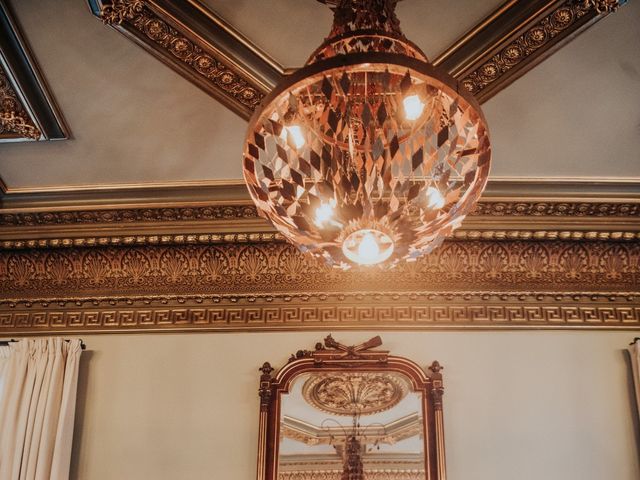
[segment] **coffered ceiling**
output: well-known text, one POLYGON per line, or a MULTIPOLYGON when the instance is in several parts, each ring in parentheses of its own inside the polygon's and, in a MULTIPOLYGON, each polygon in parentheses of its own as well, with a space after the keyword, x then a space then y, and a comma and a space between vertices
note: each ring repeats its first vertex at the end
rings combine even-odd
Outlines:
MULTIPOLYGON (((0 175, 9 193, 163 185, 198 186, 241 181, 241 149, 246 126, 245 120, 144 51, 134 42, 98 21, 84 2, 71 0, 50 1, 24 0, 9 3, 69 127, 70 139, 56 142, 0 143, 0 175)), ((540 180, 625 181, 628 188, 640 179, 640 55, 640 4, 632 1, 586 30, 583 34, 489 99, 483 105, 490 126, 494 151, 492 179, 540 180)), ((327 34, 332 17, 327 7, 314 0, 210 0, 190 3, 211 16, 223 19, 280 68, 298 67, 327 34)), ((403 0, 397 10, 405 32, 435 60, 463 35, 502 5, 496 0, 475 1, 403 0)))

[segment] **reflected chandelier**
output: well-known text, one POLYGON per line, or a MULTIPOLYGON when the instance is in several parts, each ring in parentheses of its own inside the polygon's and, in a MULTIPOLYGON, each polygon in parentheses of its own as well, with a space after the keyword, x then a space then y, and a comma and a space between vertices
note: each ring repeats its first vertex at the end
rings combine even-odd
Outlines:
POLYGON ((283 236, 302 250, 325 260, 328 264, 346 269, 355 264, 391 266, 402 260, 412 260, 430 252, 456 229, 478 200, 486 184, 491 156, 487 125, 477 101, 449 75, 430 64, 422 51, 402 34, 394 11, 398 0, 320 0, 333 8, 334 22, 330 35, 312 55, 304 67, 285 77, 265 99, 250 121, 244 149, 244 178, 260 214, 268 218, 283 236))

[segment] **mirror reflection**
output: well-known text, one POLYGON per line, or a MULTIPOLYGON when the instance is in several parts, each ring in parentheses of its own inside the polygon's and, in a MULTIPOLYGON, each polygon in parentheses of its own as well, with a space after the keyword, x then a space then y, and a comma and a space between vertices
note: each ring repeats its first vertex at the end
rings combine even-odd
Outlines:
POLYGON ((424 427, 422 405, 422 393, 413 391, 410 380, 404 375, 396 372, 362 371, 304 373, 294 378, 288 393, 281 396, 278 480, 425 480, 424 427))

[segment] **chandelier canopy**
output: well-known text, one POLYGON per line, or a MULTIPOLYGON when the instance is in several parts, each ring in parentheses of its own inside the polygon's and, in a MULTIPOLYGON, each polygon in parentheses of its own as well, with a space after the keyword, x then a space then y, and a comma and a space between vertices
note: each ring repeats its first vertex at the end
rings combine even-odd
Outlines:
POLYGON ((490 163, 490 143, 485 119, 476 100, 449 75, 430 64, 420 49, 403 36, 395 12, 396 0, 322 0, 334 9, 334 24, 329 36, 312 55, 304 67, 283 79, 267 97, 251 119, 245 143, 243 170, 250 193, 260 212, 293 244, 334 266, 348 268, 353 265, 395 264, 401 260, 412 260, 431 251, 456 229, 478 200, 486 184, 490 163))

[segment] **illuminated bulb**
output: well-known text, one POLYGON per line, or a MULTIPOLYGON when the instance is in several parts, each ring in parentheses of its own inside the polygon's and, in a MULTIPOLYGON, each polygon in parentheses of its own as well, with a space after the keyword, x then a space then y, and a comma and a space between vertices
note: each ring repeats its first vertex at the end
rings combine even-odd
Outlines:
POLYGON ((280 137, 282 140, 287 141, 288 134, 292 137, 295 147, 299 149, 305 145, 305 139, 301 127, 296 125, 289 126, 283 127, 280 137))
POLYGON ((333 206, 335 204, 335 200, 331 199, 333 200, 329 203, 321 203, 320 207, 317 208, 315 212, 315 218, 314 223, 319 227, 323 227, 326 223, 330 222, 332 218, 334 213, 333 206))
POLYGON ((343 243, 342 248, 344 254, 352 262, 363 265, 373 265, 387 260, 392 254, 394 249, 394 245, 392 239, 386 234, 377 230, 371 229, 362 229, 354 232, 347 237, 343 243))
POLYGON ((380 249, 374 237, 371 233, 366 233, 363 237, 358 247, 358 255, 361 259, 361 263, 366 264, 377 263, 376 260, 380 254, 380 249))
POLYGON ((418 95, 412 95, 404 98, 403 103, 405 115, 405 119, 412 121, 418 119, 422 114, 425 106, 418 95))
POLYGON ((427 207, 434 209, 441 209, 445 204, 445 199, 441 193, 437 188, 433 187, 428 187, 426 192, 427 200, 427 207))

